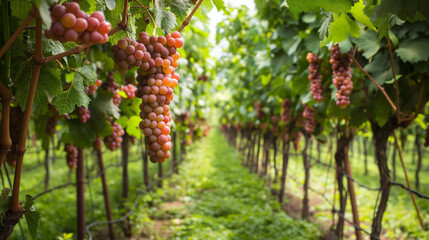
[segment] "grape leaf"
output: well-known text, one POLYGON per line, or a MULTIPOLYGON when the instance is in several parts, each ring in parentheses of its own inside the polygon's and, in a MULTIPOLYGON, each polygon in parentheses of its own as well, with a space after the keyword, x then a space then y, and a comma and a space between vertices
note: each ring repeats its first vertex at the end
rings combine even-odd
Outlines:
POLYGON ((395 51, 401 59, 405 62, 416 63, 422 61, 427 61, 429 58, 429 39, 427 38, 420 38, 416 39, 409 39, 405 40, 399 44, 399 48, 395 51))
POLYGON ((69 89, 65 90, 60 93, 53 99, 52 104, 55 105, 60 114, 70 113, 74 110, 76 105, 79 106, 83 106, 87 109, 90 99, 86 94, 84 88, 84 84, 91 84, 95 82, 96 77, 95 73, 90 71, 90 67, 87 65, 77 69, 74 74, 73 80, 69 89))
POLYGON ((321 21, 321 25, 318 31, 319 33, 319 38, 322 39, 323 39, 328 36, 329 31, 328 31, 330 24, 332 20, 332 13, 330 12, 326 12, 324 11, 322 12, 323 16, 321 21))
POLYGON ((189 1, 185 0, 173 0, 175 1, 170 1, 167 6, 169 6, 172 12, 178 17, 186 17, 187 15, 187 11, 191 5, 189 1))
POLYGON ((350 12, 356 20, 360 22, 372 30, 377 31, 377 30, 366 14, 365 16, 364 9, 363 1, 361 0, 360 1, 355 3, 351 9, 350 12))
POLYGON ((354 2, 351 0, 287 0, 287 3, 291 11, 294 15, 298 15, 301 12, 305 12, 313 10, 318 10, 321 8, 329 12, 339 13, 343 13, 348 12, 354 2))
POLYGON ((26 200, 24 206, 25 213, 25 217, 27 224, 28 230, 32 240, 36 239, 37 234, 37 230, 39 226, 40 222, 40 213, 36 211, 32 204, 34 204, 33 199, 30 195, 26 195, 26 200))
POLYGON ((222 11, 226 12, 226 8, 225 5, 224 0, 212 0, 213 4, 213 6, 214 4, 218 12, 222 10, 222 11))
POLYGON ((79 119, 74 119, 67 121, 68 129, 68 134, 64 135, 62 140, 66 142, 70 142, 74 145, 83 148, 92 146, 92 142, 95 140, 96 136, 92 129, 86 124, 82 124, 79 119))
POLYGON ((40 13, 41 18, 44 25, 49 28, 51 26, 52 20, 50 14, 50 9, 49 11, 50 5, 54 4, 54 0, 36 0, 35 2, 38 9, 40 13))
POLYGON ((106 5, 109 10, 113 10, 115 8, 116 4, 115 0, 105 0, 106 5))
MULTIPOLYGON (((60 75, 60 70, 56 66, 56 62, 50 62, 50 63, 43 65, 40 72, 33 104, 36 106, 42 106, 46 104, 48 100, 48 97, 56 96, 62 89, 62 85, 60 75)), ((33 63, 32 61, 26 61, 24 65, 24 70, 20 76, 17 76, 14 81, 14 86, 16 89, 16 101, 21 108, 24 109, 27 103, 27 98, 29 89, 29 85, 32 77, 33 63)))
POLYGON ((333 16, 334 21, 330 23, 329 30, 329 36, 324 39, 321 44, 325 45, 332 41, 332 42, 336 43, 341 42, 347 38, 349 34, 354 37, 358 38, 360 34, 360 31, 358 26, 356 22, 355 22, 351 19, 345 14, 341 14, 339 15, 334 13, 333 16))
POLYGON ((363 56, 369 59, 375 55, 378 51, 380 48, 379 44, 377 42, 377 33, 376 32, 367 30, 361 34, 359 38, 354 38, 353 41, 360 50, 363 50, 363 56))
POLYGON ((96 110, 100 115, 111 116, 118 120, 119 116, 120 118, 119 109, 116 105, 114 105, 111 99, 113 95, 113 93, 100 90, 98 90, 97 97, 97 98, 93 100, 93 104, 90 105, 93 106, 95 112, 96 110))
POLYGON ((165 10, 166 4, 165 6, 165 1, 156 1, 154 5, 154 19, 157 26, 164 30, 164 32, 168 33, 172 31, 176 25, 176 19, 175 15, 171 12, 165 10))
POLYGON ((11 14, 19 19, 21 23, 28 15, 33 6, 32 2, 30 1, 10 1, 11 14))

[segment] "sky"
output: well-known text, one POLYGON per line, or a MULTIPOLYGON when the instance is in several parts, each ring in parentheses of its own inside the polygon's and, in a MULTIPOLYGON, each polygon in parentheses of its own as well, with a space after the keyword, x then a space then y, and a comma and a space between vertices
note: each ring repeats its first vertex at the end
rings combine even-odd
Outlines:
MULTIPOLYGON (((210 41, 215 42, 216 30, 216 24, 223 20, 224 16, 224 12, 218 12, 216 8, 214 6, 213 9, 210 11, 208 15, 211 20, 210 21, 210 41)), ((250 10, 250 11, 254 11, 255 7, 254 1, 252 0, 224 0, 226 7, 227 5, 227 9, 230 7, 238 7, 242 5, 246 5, 250 10)))

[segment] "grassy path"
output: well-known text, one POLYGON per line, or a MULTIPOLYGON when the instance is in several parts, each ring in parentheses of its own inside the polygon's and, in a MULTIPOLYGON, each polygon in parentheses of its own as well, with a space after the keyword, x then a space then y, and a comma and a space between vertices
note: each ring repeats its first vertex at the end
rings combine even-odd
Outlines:
POLYGON ((152 232, 157 235, 157 239, 214 239, 218 240, 225 239, 241 239, 245 240, 260 239, 315 239, 319 233, 316 226, 306 222, 292 219, 280 210, 280 206, 270 194, 267 184, 255 175, 249 174, 247 170, 240 165, 239 157, 233 148, 229 147, 224 139, 217 130, 212 130, 208 137, 194 144, 185 161, 180 168, 180 174, 169 180, 167 188, 161 193, 164 203, 160 205, 154 215, 158 219, 152 232))

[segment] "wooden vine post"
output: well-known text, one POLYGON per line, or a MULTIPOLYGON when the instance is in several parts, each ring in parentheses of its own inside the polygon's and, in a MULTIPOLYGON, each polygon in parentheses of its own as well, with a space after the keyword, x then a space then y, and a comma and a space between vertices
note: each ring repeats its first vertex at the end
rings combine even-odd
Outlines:
POLYGON ((109 195, 108 188, 106 180, 105 171, 103 160, 102 151, 101 149, 97 149, 96 151, 99 168, 101 174, 102 186, 103 193, 104 197, 106 212, 108 222, 109 220, 108 226, 109 232, 109 236, 110 240, 115 240, 115 236, 113 222, 112 223, 113 218, 112 216, 110 200, 109 195))
POLYGON ((85 190, 84 157, 83 150, 80 148, 78 148, 78 159, 76 173, 76 181, 77 203, 77 239, 80 240, 84 240, 85 238, 86 227, 85 216, 85 190))
POLYGON ((308 153, 307 153, 311 136, 310 134, 305 131, 302 131, 305 138, 305 144, 304 148, 302 152, 303 164, 305 172, 304 189, 304 193, 303 204, 302 213, 301 217, 306 220, 309 220, 309 199, 308 195, 310 172, 310 166, 308 158, 308 153))

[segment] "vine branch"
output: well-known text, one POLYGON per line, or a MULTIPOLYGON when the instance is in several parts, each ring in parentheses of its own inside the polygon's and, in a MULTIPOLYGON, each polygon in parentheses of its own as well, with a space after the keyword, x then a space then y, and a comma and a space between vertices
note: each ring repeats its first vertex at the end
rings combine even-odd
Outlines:
POLYGON ((26 150, 26 146, 27 134, 31 115, 34 98, 35 94, 40 71, 42 66, 44 62, 42 40, 42 22, 39 11, 36 8, 36 49, 34 55, 34 65, 32 78, 30 83, 27 100, 27 104, 25 109, 19 141, 17 147, 17 157, 15 171, 12 194, 12 198, 11 202, 10 211, 13 213, 17 213, 21 211, 21 206, 19 202, 19 195, 21 175, 22 168, 23 162, 23 157, 26 150))
POLYGON ((371 76, 359 63, 351 54, 349 54, 350 58, 351 56, 354 62, 359 68, 379 89, 383 94, 395 112, 397 109, 395 105, 390 98, 382 86, 379 85, 371 76))
POLYGON ((189 15, 184 21, 178 30, 178 32, 181 32, 185 26, 186 27, 189 24, 191 19, 196 11, 199 7, 203 1, 204 0, 199 0, 199 1, 192 11, 189 15))
POLYGON ((395 68, 393 59, 392 48, 390 38, 387 38, 389 54, 391 66, 393 76, 395 85, 395 90, 396 96, 395 94, 396 102, 396 107, 397 107, 396 111, 398 122, 401 122, 399 112, 400 112, 399 99, 399 90, 397 81, 395 68))
MULTIPOLYGON (((411 186, 406 169, 403 159, 402 152, 398 143, 397 137, 395 131, 393 131, 393 134, 395 142, 396 149, 397 149, 399 154, 402 166, 407 183, 409 189, 412 189, 411 186)), ((418 217, 422 228, 424 229, 424 224, 417 204, 415 198, 414 194, 411 191, 410 193, 416 212, 418 217)))
POLYGON ((34 18, 36 9, 35 6, 29 13, 29 14, 27 17, 19 27, 10 38, 2 48, 1 47, 0 54, 0 58, 2 57, 5 52, 9 49, 12 44, 16 39, 24 30, 34 18))

